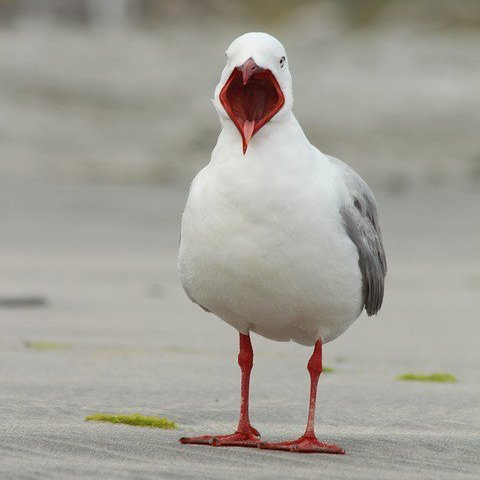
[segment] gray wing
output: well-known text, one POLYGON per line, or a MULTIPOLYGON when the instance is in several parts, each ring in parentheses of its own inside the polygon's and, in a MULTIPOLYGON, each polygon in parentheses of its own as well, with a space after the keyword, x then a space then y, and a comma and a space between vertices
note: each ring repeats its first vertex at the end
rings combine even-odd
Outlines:
POLYGON ((373 193, 360 176, 346 164, 337 159, 329 157, 340 169, 347 189, 347 194, 340 211, 347 233, 352 241, 357 247, 359 255, 359 265, 362 277, 364 307, 369 316, 374 315, 380 310, 383 301, 385 277, 387 270, 386 260, 378 218, 376 203, 373 193))

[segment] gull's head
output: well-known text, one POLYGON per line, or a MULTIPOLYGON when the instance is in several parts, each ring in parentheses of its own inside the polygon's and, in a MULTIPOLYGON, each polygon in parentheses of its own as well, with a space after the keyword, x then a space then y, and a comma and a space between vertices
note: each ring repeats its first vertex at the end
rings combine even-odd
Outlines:
POLYGON ((267 123, 280 120, 283 114, 292 108, 293 101, 291 79, 286 53, 282 44, 274 37, 265 33, 257 32, 251 32, 243 35, 234 40, 226 51, 227 63, 222 73, 220 81, 215 90, 214 103, 222 119, 233 121, 242 139, 244 155, 252 138, 267 123))

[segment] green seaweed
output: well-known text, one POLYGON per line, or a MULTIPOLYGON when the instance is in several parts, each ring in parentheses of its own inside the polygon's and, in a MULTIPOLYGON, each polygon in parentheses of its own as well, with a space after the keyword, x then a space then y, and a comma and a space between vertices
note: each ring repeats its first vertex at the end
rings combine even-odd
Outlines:
POLYGON ((420 374, 406 373, 396 377, 397 380, 410 381, 432 382, 441 383, 455 383, 458 381, 454 375, 447 373, 420 374))
POLYGON ((334 368, 328 367, 323 366, 322 369, 322 373, 332 373, 336 370, 334 368))
POLYGON ((106 422, 118 424, 125 424, 135 426, 165 429, 176 429, 177 425, 173 422, 163 417, 162 418, 151 416, 146 416, 139 414, 134 414, 128 415, 122 414, 118 415, 97 413, 86 417, 84 421, 91 421, 106 422))
POLYGON ((66 349, 71 347, 71 345, 67 343, 62 343, 46 341, 29 341, 27 340, 23 342, 25 347, 31 349, 40 350, 42 351, 47 350, 66 349))

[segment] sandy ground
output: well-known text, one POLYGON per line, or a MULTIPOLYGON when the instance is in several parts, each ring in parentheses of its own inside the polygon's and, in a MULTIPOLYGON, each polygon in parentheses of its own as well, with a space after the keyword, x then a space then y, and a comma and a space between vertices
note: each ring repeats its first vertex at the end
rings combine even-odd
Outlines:
MULTIPOLYGON (((378 192, 390 271, 384 308, 378 318, 361 318, 345 335, 325 348, 325 364, 336 370, 322 377, 319 390, 318 433, 321 439, 344 446, 347 456, 304 455, 246 449, 179 445, 178 438, 187 434, 231 432, 237 418, 239 373, 236 363, 237 336, 234 330, 188 302, 178 282, 175 268, 179 218, 185 197, 184 190, 147 187, 109 187, 98 185, 25 183, 11 181, 0 184, 0 265, 0 300, 25 296, 41 296, 47 305, 0 309, 1 338, 0 343, 0 479, 81 478, 116 479, 250 478, 413 479, 479 479, 480 357, 478 352, 480 295, 480 195, 474 189, 411 190, 397 197, 378 192), (179 424, 177 432, 84 422, 86 415, 94 412, 163 414, 179 424), (441 371, 457 375, 457 384, 412 383, 395 380, 397 373, 441 371), (24 341, 50 341, 68 343, 70 347, 46 352, 24 347, 24 341)), ((278 440, 298 436, 305 426, 308 380, 305 366, 310 350, 296 345, 276 343, 253 336, 256 358, 252 384, 252 420, 265 439, 278 440)))

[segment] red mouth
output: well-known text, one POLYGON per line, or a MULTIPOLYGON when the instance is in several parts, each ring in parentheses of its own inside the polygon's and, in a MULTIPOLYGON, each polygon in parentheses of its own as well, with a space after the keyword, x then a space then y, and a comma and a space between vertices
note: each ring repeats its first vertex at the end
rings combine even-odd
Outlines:
POLYGON ((235 68, 220 93, 220 100, 227 113, 236 126, 242 137, 243 147, 243 153, 245 154, 250 140, 284 105, 285 99, 281 89, 275 77, 271 71, 257 66, 251 58, 240 67, 235 68))

